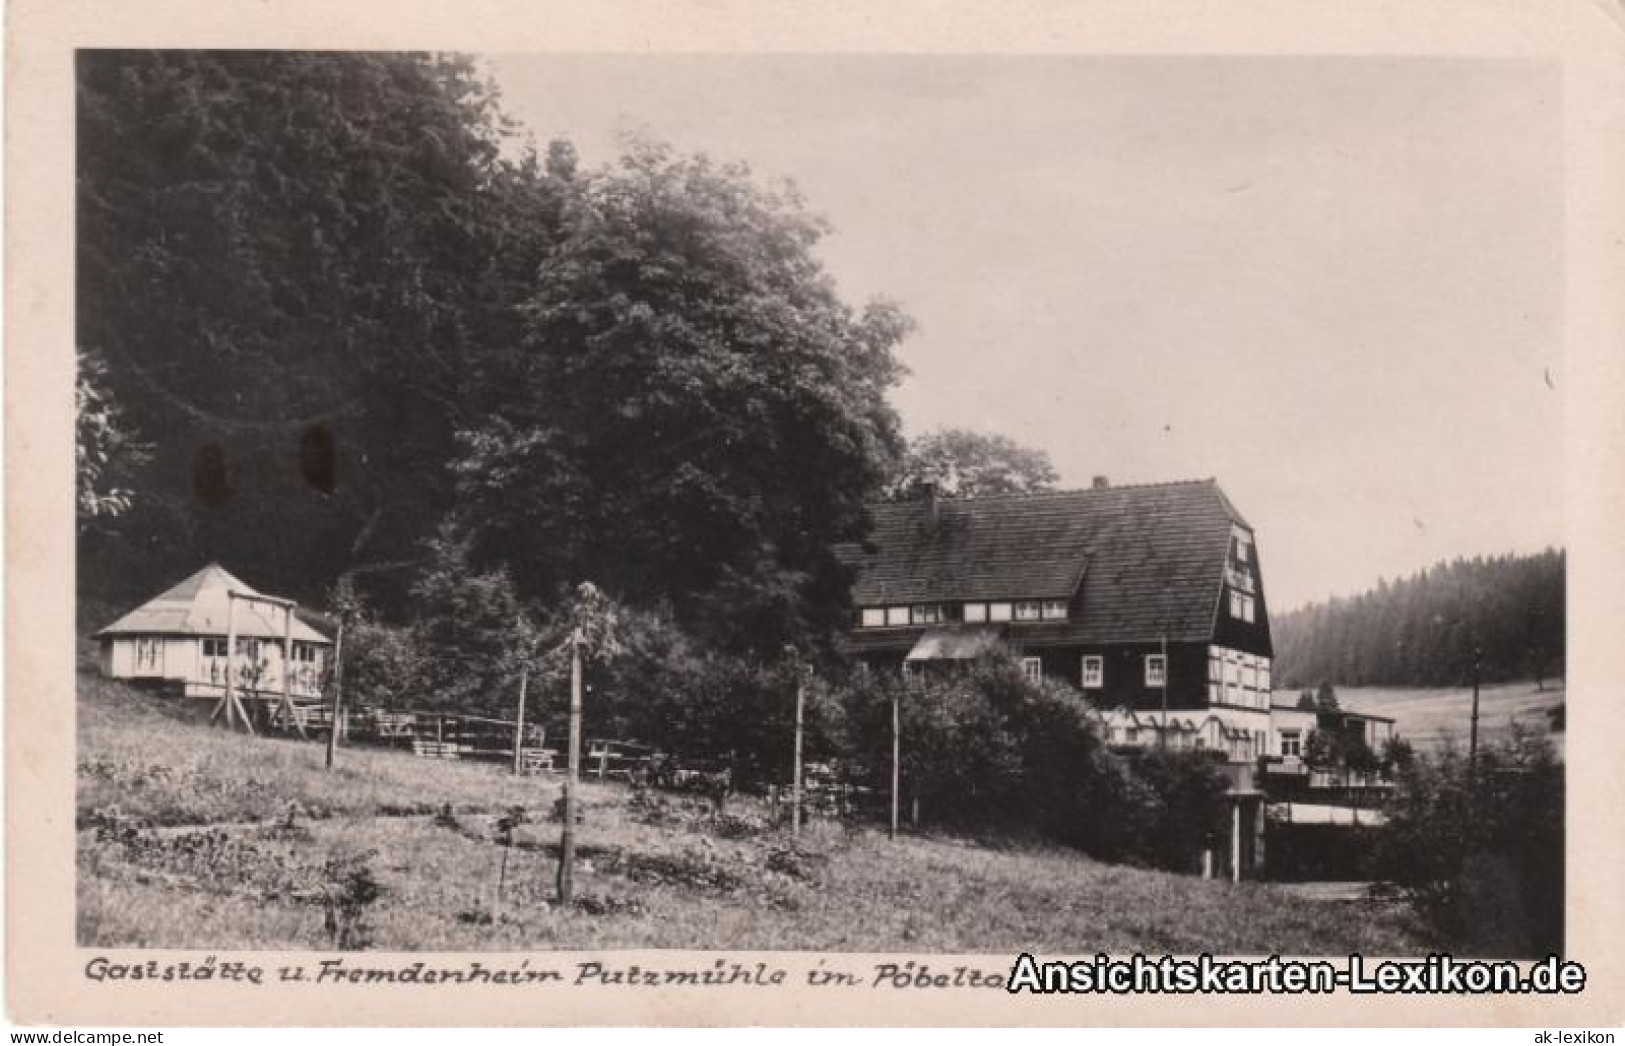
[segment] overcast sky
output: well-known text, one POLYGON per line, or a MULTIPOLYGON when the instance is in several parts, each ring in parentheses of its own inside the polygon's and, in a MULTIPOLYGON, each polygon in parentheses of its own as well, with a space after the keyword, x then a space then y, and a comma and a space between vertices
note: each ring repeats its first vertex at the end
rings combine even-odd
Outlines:
POLYGON ((1472 60, 1138 59, 843 56, 493 56, 489 63, 508 110, 542 141, 568 136, 589 165, 613 159, 619 133, 643 129, 681 149, 748 163, 762 179, 792 178, 836 229, 821 251, 850 301, 881 294, 899 301, 920 325, 900 353, 912 373, 894 397, 909 434, 955 425, 1002 433, 1048 451, 1069 487, 1103 474, 1118 484, 1215 476, 1257 530, 1266 591, 1277 612, 1332 593, 1351 593, 1445 558, 1561 545, 1561 195, 1559 83, 1553 66, 1472 60))

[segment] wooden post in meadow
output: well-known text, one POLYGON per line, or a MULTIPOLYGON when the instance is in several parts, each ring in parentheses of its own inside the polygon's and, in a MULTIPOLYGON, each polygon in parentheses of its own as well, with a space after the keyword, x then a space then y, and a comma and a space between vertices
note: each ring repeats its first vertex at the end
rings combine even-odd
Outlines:
POLYGON ((282 692, 278 712, 286 717, 295 727, 302 738, 306 736, 303 724, 296 715, 291 698, 291 683, 294 670, 292 656, 292 628, 295 604, 288 602, 283 605, 284 613, 284 631, 282 649, 282 692))
POLYGON ((795 674, 796 688, 795 701, 792 788, 792 834, 799 836, 802 824, 803 786, 803 740, 805 689, 802 668, 792 652, 792 668, 795 674))
POLYGON ((582 687, 581 632, 578 627, 570 638, 571 658, 571 677, 567 771, 564 794, 563 828, 557 886, 560 904, 569 905, 573 895, 573 869, 575 854, 576 795, 579 770, 582 706, 582 687))
POLYGON ((227 630, 226 683, 223 704, 228 729, 235 729, 235 698, 237 642, 235 609, 236 605, 235 593, 227 590, 227 630))
POLYGON ((343 649, 345 626, 344 619, 341 615, 338 626, 334 651, 332 717, 326 749, 325 766, 330 770, 334 767, 336 750, 343 721, 342 690, 343 649))
POLYGON ((520 684, 513 749, 513 771, 516 776, 522 775, 523 770, 522 759, 526 697, 528 678, 528 668, 522 668, 520 684))
POLYGON ((894 689, 892 697, 891 713, 892 721, 892 753, 889 838, 895 840, 898 834, 899 814, 900 764, 900 694, 894 689))

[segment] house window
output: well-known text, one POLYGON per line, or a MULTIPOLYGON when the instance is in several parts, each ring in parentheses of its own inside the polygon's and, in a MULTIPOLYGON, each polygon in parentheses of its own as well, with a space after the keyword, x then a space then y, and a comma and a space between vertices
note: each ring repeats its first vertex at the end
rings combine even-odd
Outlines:
POLYGON ((1030 621, 1039 620, 1041 616, 1040 602, 1035 601, 1019 601, 1014 604, 1014 618, 1019 621, 1030 621))
POLYGON ((989 604, 989 620, 996 622, 1010 621, 1012 617, 1012 604, 1007 602, 989 604))
POLYGON ((889 626, 903 626, 909 624, 909 608, 905 606, 887 607, 885 613, 886 619, 885 623, 889 626))
POLYGON ((1160 654, 1145 655, 1144 665, 1145 675, 1145 685, 1149 687, 1160 687, 1166 685, 1166 664, 1165 657, 1160 654))
POLYGON ((1244 621, 1251 623, 1255 621, 1254 604, 1254 599, 1249 596, 1242 596, 1242 617, 1244 621))
POLYGON ((886 621, 885 609, 880 607, 864 607, 862 612, 861 622, 863 627, 882 627, 886 621))
POLYGON ((936 624, 941 622, 943 618, 941 604, 925 604, 915 606, 911 608, 912 623, 917 625, 924 624, 936 624))
POLYGON ((252 662, 260 660, 260 640, 252 638, 238 638, 237 643, 237 654, 252 662))
POLYGON ((923 684, 923 676, 918 667, 914 663, 904 660, 902 667, 902 674, 906 685, 912 688, 923 684))
POLYGON ((1022 657, 1022 672, 1027 681, 1038 684, 1042 678, 1042 663, 1039 657, 1022 657))
POLYGON ((1103 687, 1103 656, 1083 656, 1082 661, 1082 684, 1084 688, 1096 689, 1103 687))
POLYGON ((1268 660, 1262 660, 1258 672, 1258 685, 1261 692, 1266 698, 1266 705, 1268 696, 1272 691, 1271 669, 1268 660))
POLYGON ((1229 594, 1229 601, 1230 613, 1233 618, 1248 622, 1253 622, 1255 618, 1254 607, 1254 598, 1232 589, 1229 594))
POLYGON ((1065 620, 1068 616, 1068 607, 1065 601, 1058 600, 1044 601, 1041 605, 1041 617, 1046 620, 1065 620))
POLYGON ((988 609, 986 603, 965 603, 963 607, 963 620, 968 623, 978 623, 987 621, 988 609))
POLYGON ((215 658, 224 658, 228 652, 225 638, 203 638, 202 643, 202 652, 204 657, 215 658))
POLYGON ((294 643, 293 648, 293 658, 296 662, 313 663, 317 660, 315 645, 310 643, 294 643))
POLYGON ((1295 729, 1283 729, 1280 733, 1280 754, 1284 757, 1300 757, 1302 753, 1302 737, 1301 730, 1295 729))

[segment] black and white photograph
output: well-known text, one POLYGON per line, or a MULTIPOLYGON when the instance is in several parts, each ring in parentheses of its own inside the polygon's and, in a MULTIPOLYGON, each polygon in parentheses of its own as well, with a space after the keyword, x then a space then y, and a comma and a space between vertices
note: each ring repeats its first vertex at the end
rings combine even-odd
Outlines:
MULTIPOLYGON (((71 834, 71 942, 91 992, 123 980, 275 969, 302 988, 500 979, 516 992, 681 984, 775 988, 773 955, 804 957, 803 989, 936 987, 1018 1001, 1018 958, 1172 956, 1597 961, 1575 953, 1578 870, 1594 858, 1585 728, 1568 744, 1569 679, 1580 724, 1600 723, 1598 675, 1575 670, 1575 585, 1588 585, 1574 493, 1610 451, 1573 428, 1594 367, 1574 347, 1574 92, 1561 55, 838 49, 479 47, 447 33, 444 47, 354 46, 77 46, 64 53, 71 326, 73 539, 56 583, 72 612, 72 661, 52 697, 73 765, 49 818, 71 834)), ((10 461, 8 498, 32 480, 10 461)))
POLYGON ((77 59, 78 626, 78 933, 84 945, 439 950, 632 947, 836 951, 1061 951, 1081 939, 1110 952, 1553 955, 1564 942, 1564 561, 1560 475, 1560 95, 1552 66, 1520 61, 642 56, 82 50, 77 59))

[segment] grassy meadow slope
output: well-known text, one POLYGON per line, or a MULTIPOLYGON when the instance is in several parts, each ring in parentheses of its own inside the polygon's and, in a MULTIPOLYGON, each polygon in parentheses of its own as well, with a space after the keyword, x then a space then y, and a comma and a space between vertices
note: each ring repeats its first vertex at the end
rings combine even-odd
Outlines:
POLYGON ((881 833, 818 822, 796 843, 753 800, 736 799, 720 817, 698 800, 666 795, 640 801, 622 786, 587 784, 575 907, 563 910, 552 902, 557 825, 524 824, 509 848, 497 844, 496 816, 513 804, 542 812, 558 794, 557 778, 517 780, 492 767, 451 764, 382 751, 344 750, 337 773, 323 771, 321 745, 237 736, 198 723, 171 704, 83 674, 79 694, 79 938, 86 945, 133 947, 467 949, 660 947, 664 948, 1012 952, 1165 951, 1414 954, 1426 949, 1406 911, 1394 905, 1332 905, 1299 900, 1270 885, 1221 883, 1097 863, 1066 850, 922 835, 891 842, 881 833))
MULTIPOLYGON (((1340 708, 1395 718, 1395 730, 1420 749, 1436 748, 1450 739, 1465 748, 1468 735, 1471 706, 1471 688, 1417 688, 1340 687, 1336 690, 1340 708)), ((1539 733, 1550 729, 1550 711, 1562 704, 1565 698, 1564 682, 1547 682, 1543 691, 1529 681, 1483 686, 1480 693, 1480 737, 1491 740, 1504 736, 1514 720, 1539 733)), ((1282 691, 1272 695, 1276 706, 1295 706, 1299 690, 1282 691)), ((1552 738, 1561 746, 1561 732, 1552 738)))

